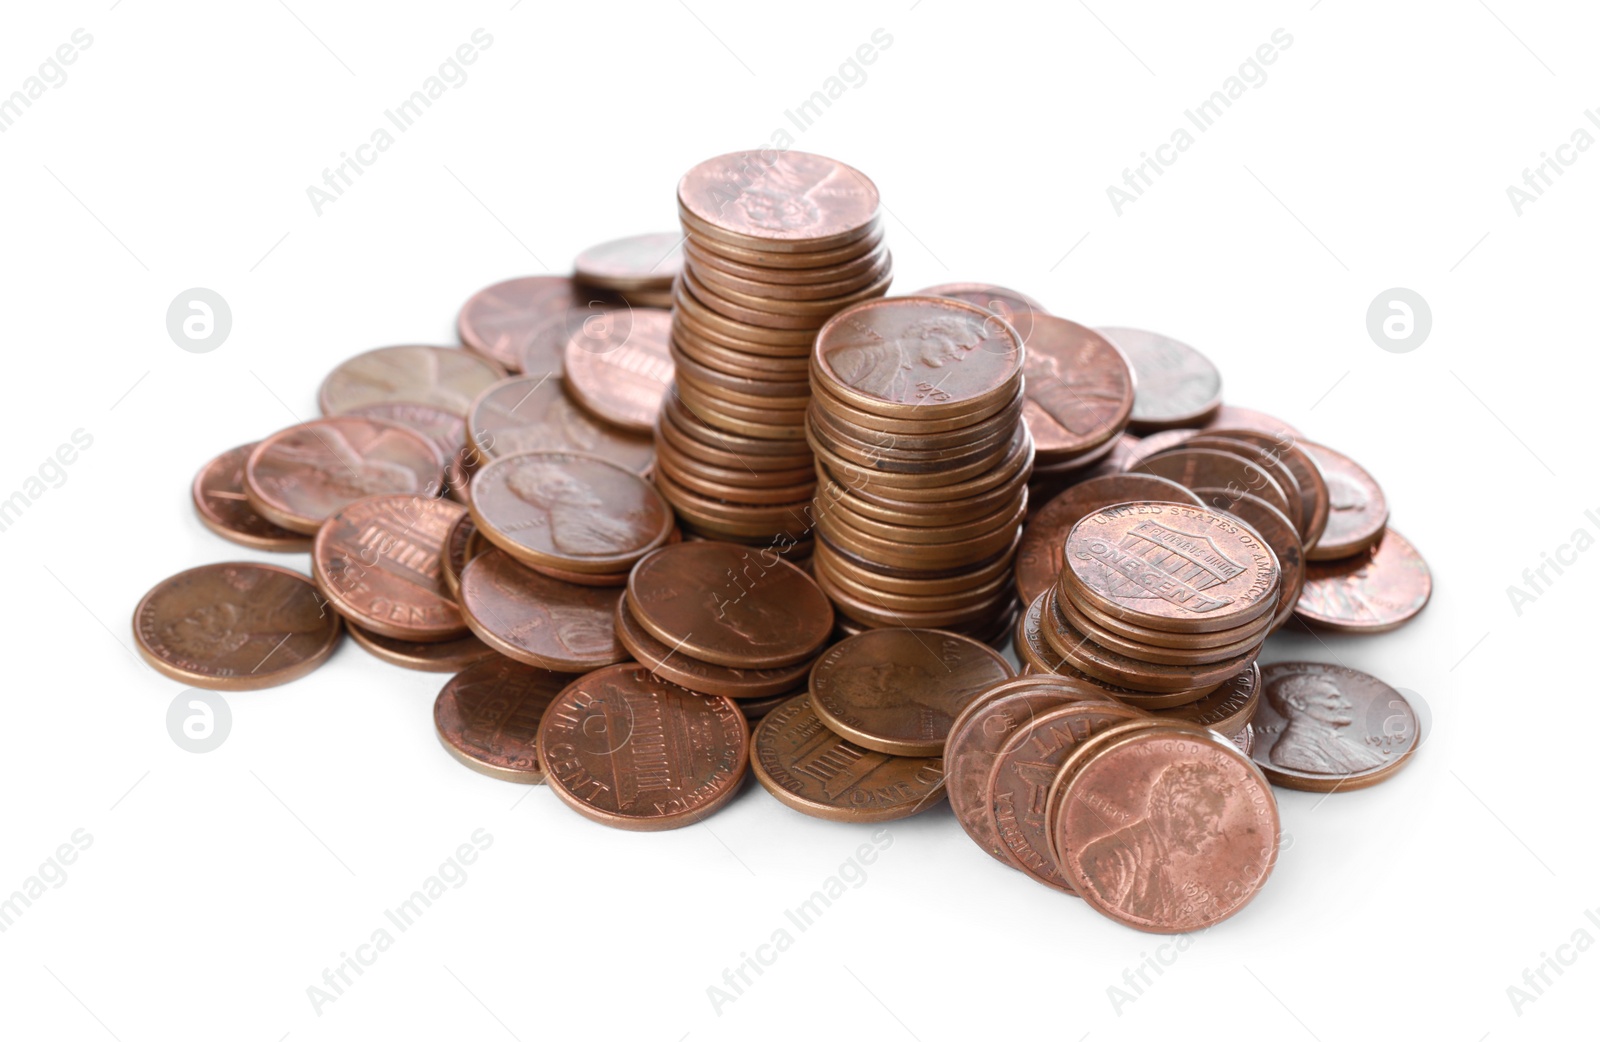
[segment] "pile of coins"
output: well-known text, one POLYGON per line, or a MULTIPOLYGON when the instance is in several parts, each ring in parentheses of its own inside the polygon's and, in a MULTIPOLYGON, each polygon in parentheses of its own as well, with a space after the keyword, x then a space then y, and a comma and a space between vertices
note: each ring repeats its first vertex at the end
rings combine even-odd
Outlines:
POLYGON ((885 294, 891 280, 891 259, 883 240, 877 189, 863 174, 841 163, 804 152, 731 153, 696 165, 678 184, 678 202, 686 257, 672 296, 671 348, 677 383, 657 427, 657 483, 678 512, 686 532, 765 547, 797 560, 810 554, 813 544, 809 513, 816 482, 803 424, 809 399, 808 362, 817 331, 840 309, 885 294))
POLYGON ((1026 508, 1033 449, 1023 414, 1023 342, 1014 328, 980 306, 946 297, 902 297, 861 304, 840 313, 819 332, 810 370, 814 395, 807 416, 807 436, 818 460, 816 577, 842 614, 860 627, 937 627, 994 641, 1008 632, 1015 602, 1011 566, 1026 508))

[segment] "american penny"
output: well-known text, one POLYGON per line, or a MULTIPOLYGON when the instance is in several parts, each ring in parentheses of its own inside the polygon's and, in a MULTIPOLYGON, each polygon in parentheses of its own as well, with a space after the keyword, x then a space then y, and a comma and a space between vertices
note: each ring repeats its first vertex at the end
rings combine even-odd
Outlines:
POLYGON ((674 524, 672 509, 655 487, 629 469, 594 455, 544 450, 500 457, 487 464, 473 479, 470 511, 482 536, 523 563, 569 571, 604 575, 622 571, 668 539, 674 524))
POLYGON ((1328 561, 1314 561, 1307 564, 1305 586, 1294 608, 1300 619, 1325 629, 1349 633, 1380 633, 1393 630, 1417 615, 1427 605, 1432 593, 1431 573, 1424 559, 1408 539, 1388 527, 1376 544, 1351 557, 1328 561))
POLYGON ((435 728, 444 748, 465 766, 496 779, 534 785, 545 780, 537 749, 538 730, 542 716, 557 694, 575 679, 571 675, 552 672, 497 655, 467 666, 444 685, 433 706, 435 728))
POLYGON ((1008 323, 1027 341, 1034 335, 1036 318, 1048 315, 1048 310, 1035 299, 1017 291, 994 285, 979 283, 946 283, 916 291, 912 296, 930 296, 961 300, 975 305, 993 313, 1008 323))
POLYGON ((389 421, 409 428, 421 434, 431 442, 445 465, 445 492, 459 502, 465 502, 466 491, 470 482, 471 458, 466 439, 466 421, 462 415, 437 406, 405 401, 375 402, 344 411, 344 415, 389 421))
POLYGON ((473 445, 486 460, 532 451, 564 451, 598 455, 641 475, 648 473, 655 457, 651 437, 624 430, 592 416, 567 395, 560 373, 541 372, 514 377, 489 387, 475 400, 468 414, 469 432, 473 445))
POLYGON ((432 444, 413 430, 390 422, 334 415, 294 426, 273 434, 256 445, 245 463, 244 486, 250 505, 269 520, 295 531, 313 535, 328 516, 359 498, 384 494, 436 494, 441 488, 442 465, 432 444))
POLYGON ((782 803, 805 814, 834 821, 872 823, 903 819, 934 805, 945 795, 945 778, 942 757, 900 757, 864 749, 835 734, 814 712, 808 695, 800 695, 769 711, 754 730, 752 768, 759 783, 782 803))
POLYGON ((619 598, 615 612, 615 627, 618 638, 624 647, 637 661, 665 679, 694 691, 736 698, 743 705, 746 700, 761 700, 794 693, 804 682, 811 668, 810 660, 779 669, 740 669, 722 666, 692 658, 658 640, 635 620, 624 597, 619 598))
POLYGON ((402 668, 425 672, 458 672, 486 658, 502 658, 478 638, 470 633, 452 639, 423 642, 396 639, 372 632, 347 621, 346 627, 353 641, 375 657, 402 668))
POLYGON ((1049 590, 1034 597, 1019 615, 1013 636, 1013 648, 1025 672, 1056 674, 1064 664, 1064 660, 1047 641, 1042 631, 1044 607, 1049 590))
POLYGON ((845 164, 819 155, 792 150, 764 150, 723 155, 701 162, 684 175, 678 186, 679 208, 705 228, 737 246, 786 252, 814 250, 852 242, 871 230, 879 218, 878 190, 866 176, 845 164))
MULTIPOLYGON (((1291 522, 1299 533, 1303 533, 1307 523, 1304 508, 1304 499, 1296 476, 1287 466, 1281 453, 1272 448, 1256 446, 1251 432, 1211 432, 1200 431, 1176 453, 1165 453, 1153 458, 1157 461, 1192 450, 1216 450, 1242 459, 1263 471, 1283 492, 1286 507, 1277 507, 1291 522)), ((1226 504, 1239 495, 1250 494, 1271 502, 1271 496, 1264 487, 1242 485, 1235 487, 1220 484, 1209 486, 1221 494, 1222 498, 1214 495, 1206 501, 1217 509, 1226 509, 1226 504)))
POLYGON ((459 576, 466 563, 481 550, 480 540, 475 540, 476 528, 469 512, 463 511, 446 534, 440 553, 440 570, 451 599, 459 600, 459 576))
MULTIPOLYGON (((1272 550, 1280 566, 1279 603, 1270 630, 1275 631, 1285 625, 1293 613, 1300 598, 1307 578, 1307 568, 1300 533, 1285 515, 1260 498, 1247 494, 1228 496, 1229 505, 1225 511, 1238 518, 1253 529, 1272 550)), ((1216 503, 1224 497, 1222 491, 1201 489, 1198 494, 1209 502, 1216 503)))
POLYGON ((373 349, 341 362, 325 378, 318 394, 321 411, 330 416, 375 403, 401 401, 435 406, 462 417, 478 393, 507 374, 501 366, 476 354, 456 348, 421 345, 404 345, 373 349))
POLYGON ((1221 376, 1213 363, 1197 350, 1184 343, 1159 334, 1137 329, 1116 327, 1099 329, 1127 358, 1134 372, 1137 390, 1129 428, 1136 433, 1145 434, 1172 427, 1198 426, 1208 421, 1221 404, 1221 376))
POLYGON ((770 551, 723 542, 697 541, 661 548, 637 563, 630 576, 627 589, 629 607, 640 624, 662 642, 692 656, 722 666, 752 669, 782 668, 810 659, 826 642, 834 624, 833 608, 812 577, 770 551))
POLYGON ((1055 607, 1074 629, 1105 649, 1144 663, 1198 667, 1224 661, 1231 661, 1259 649, 1267 634, 1268 619, 1263 619, 1253 626, 1229 633, 1238 635, 1227 643, 1214 646, 1184 647, 1176 648, 1149 638, 1158 631, 1128 632, 1107 626, 1082 611, 1071 598, 1057 595, 1055 607))
POLYGON ((527 569, 501 550, 489 550, 468 562, 460 577, 460 607, 467 624, 481 640, 504 656, 557 672, 580 673, 624 660, 628 654, 616 639, 614 627, 615 604, 622 591, 563 582, 527 569))
POLYGON ((1262 670, 1256 663, 1252 664, 1211 693, 1196 701, 1182 706, 1150 711, 1160 719, 1187 721, 1215 731, 1232 739, 1246 729, 1260 702, 1262 691, 1262 670))
POLYGON ((1149 457, 1129 469, 1129 473, 1145 473, 1164 477, 1190 488, 1208 488, 1225 490, 1229 497, 1248 493, 1255 494, 1295 520, 1299 513, 1298 502, 1291 506, 1288 491, 1259 463, 1242 455, 1213 448, 1191 447, 1187 444, 1149 457))
POLYGON ((181 683, 217 690, 254 690, 289 682, 314 670, 334 651, 340 635, 340 618, 324 601, 309 577, 281 567, 243 562, 204 565, 181 572, 158 583, 140 601, 133 614, 133 634, 140 654, 153 669, 181 683))
POLYGON ((1134 377, 1124 356, 1105 337, 1083 326, 1051 315, 1035 315, 1031 331, 1024 331, 1026 392, 1025 416, 1039 455, 1054 460, 1079 456, 1119 435, 1129 419, 1135 396, 1134 377))
POLYGON ((617 427, 641 433, 652 432, 675 369, 669 349, 671 313, 665 310, 637 308, 613 310, 590 320, 567 341, 563 355, 565 386, 574 398, 596 416, 617 427))
POLYGON ((584 250, 574 261, 574 277, 583 283, 623 293, 645 290, 667 291, 683 265, 682 244, 685 236, 678 232, 661 232, 636 235, 605 242, 584 250))
POLYGON ((608 826, 635 831, 658 831, 690 825, 715 812, 736 794, 749 764, 750 739, 746 721, 731 699, 692 692, 663 680, 634 663, 597 670, 575 680, 557 694, 545 712, 538 731, 537 754, 551 788, 562 801, 582 815, 608 826))
POLYGON ((1262 682, 1265 694, 1252 719, 1256 740, 1253 758, 1266 777, 1278 786, 1315 792, 1349 791, 1369 787, 1393 775, 1412 757, 1421 739, 1417 715, 1400 692, 1369 674, 1336 665, 1308 662, 1278 662, 1262 667, 1262 682))
POLYGON ((470 350, 491 360, 509 372, 521 371, 531 359, 531 369, 540 372, 559 371, 561 346, 565 343, 567 315, 582 310, 593 294, 565 276, 529 276, 496 283, 474 294, 462 308, 458 318, 458 330, 462 343, 470 350), (536 334, 546 333, 539 345, 543 349, 535 351, 536 334), (560 331, 559 339, 550 340, 554 331, 560 331))
POLYGON ((1082 765, 1066 787, 1054 825, 1062 872, 1087 903, 1116 921, 1150 932, 1177 933, 1206 928, 1238 912, 1258 892, 1273 868, 1278 851, 1279 821, 1275 798, 1260 771, 1237 748, 1216 736, 1150 730, 1133 733, 1104 748, 1082 765))
POLYGON ((896 629, 873 629, 840 642, 820 657, 811 672, 809 686, 813 710, 838 734, 869 750, 904 756, 941 756, 951 725, 969 703, 990 687, 1015 675, 1000 653, 968 637, 933 629, 896 629))
POLYGON ((245 463, 256 444, 251 443, 231 449, 208 462, 196 476, 192 488, 193 501, 199 518, 208 529, 225 539, 254 549, 281 552, 302 552, 310 550, 310 536, 282 527, 267 519, 252 507, 244 490, 245 463))
POLYGON ((1071 624, 1060 612, 1058 591, 1052 589, 1045 594, 1042 631, 1048 644, 1068 663, 1090 677, 1118 687, 1126 687, 1146 695, 1136 703, 1143 708, 1163 708, 1192 701, 1212 691, 1256 658, 1257 649, 1253 648, 1231 659, 1203 665, 1167 665, 1122 654, 1097 643, 1071 624))
POLYGON ((996 754, 987 787, 992 823, 1001 841, 1000 851, 1009 863, 1037 881, 1070 894, 1074 889, 1056 866, 1046 826, 1047 799, 1051 785, 1065 758, 1078 743, 1111 726, 1143 715, 1140 710, 1109 702, 1078 701, 1047 710, 1018 726, 996 754))
POLYGON ((404 495, 364 497, 332 514, 318 531, 311 554, 314 579, 321 592, 341 614, 363 628, 383 636, 412 641, 446 640, 466 634, 467 626, 443 577, 442 552, 452 527, 466 513, 462 506, 446 500, 404 495))
POLYGON ((1259 432, 1275 439, 1296 441, 1303 440, 1304 436, 1297 428, 1274 416, 1250 408, 1224 403, 1200 429, 1245 429, 1259 432))
POLYGON ((1270 435, 1247 429, 1229 427, 1209 432, 1232 439, 1248 441, 1277 463, 1292 476, 1301 506, 1300 528, 1303 546, 1314 546, 1325 530, 1330 508, 1329 491, 1324 477, 1315 461, 1298 443, 1298 435, 1270 435))
POLYGON ((1381 488, 1368 472, 1349 457, 1316 443, 1302 441, 1298 444, 1316 463, 1326 482, 1330 502, 1327 524, 1319 540, 1306 553, 1310 561, 1321 561, 1353 556, 1370 547, 1382 537, 1387 523, 1389 511, 1386 498, 1381 488))
POLYGON ((1191 490, 1171 480, 1151 475, 1119 475, 1090 478, 1065 490, 1031 516, 1017 550, 1015 569, 1019 597, 1030 603, 1057 581, 1064 565, 1064 546, 1067 535, 1078 521, 1090 514, 1116 504, 1135 501, 1170 501, 1200 507, 1204 504, 1191 490))

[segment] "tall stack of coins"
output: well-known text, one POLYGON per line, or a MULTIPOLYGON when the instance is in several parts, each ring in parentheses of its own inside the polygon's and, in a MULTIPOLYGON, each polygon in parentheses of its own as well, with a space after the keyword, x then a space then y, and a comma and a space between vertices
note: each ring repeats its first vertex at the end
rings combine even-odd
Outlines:
POLYGON ((907 626, 949 629, 991 641, 1007 633, 1015 599, 1010 567, 1025 514, 1033 448, 1023 416, 1023 342, 1017 330, 991 312, 963 300, 929 297, 903 297, 863 303, 840 313, 819 333, 810 368, 814 395, 807 417, 807 436, 817 456, 816 575, 842 615, 862 627, 907 626))
POLYGON ((817 331, 839 310, 887 292, 892 264, 883 240, 877 189, 864 175, 841 163, 817 155, 788 151, 728 154, 701 163, 685 174, 678 187, 679 212, 685 235, 683 269, 673 293, 671 353, 677 379, 657 426, 657 483, 678 512, 685 531, 710 538, 766 546, 795 558, 806 556, 813 544, 808 510, 817 485, 803 427, 810 391, 807 375, 810 350, 817 331))

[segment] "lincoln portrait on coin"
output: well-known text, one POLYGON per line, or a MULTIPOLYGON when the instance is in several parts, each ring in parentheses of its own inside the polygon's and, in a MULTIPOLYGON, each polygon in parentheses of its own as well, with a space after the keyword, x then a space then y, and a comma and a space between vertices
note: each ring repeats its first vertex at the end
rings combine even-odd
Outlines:
POLYGON ((964 360, 986 340, 985 320, 975 315, 954 314, 911 323, 890 340, 869 329, 857 328, 857 335, 827 352, 827 364, 845 384, 863 393, 894 402, 908 403, 939 399, 938 386, 942 379, 933 371, 964 360))
POLYGON ((821 211, 812 194, 833 170, 833 163, 799 155, 789 155, 771 163, 759 159, 749 165, 755 179, 739 191, 733 202, 743 217, 753 227, 775 232, 803 231, 816 225, 821 217, 821 211))
POLYGON ((581 478, 558 466, 537 461, 519 465, 507 479, 508 490, 527 504, 545 512, 548 517, 551 543, 557 552, 574 555, 605 555, 626 552, 641 544, 641 535, 636 526, 625 518, 609 515, 605 511, 605 502, 581 478))
POLYGON ((1331 679, 1315 674, 1297 673, 1268 684, 1266 694, 1271 706, 1287 723, 1269 754, 1270 762, 1282 768, 1320 774, 1340 775, 1370 770, 1382 765, 1385 759, 1378 751, 1351 739, 1346 731, 1353 722, 1351 714, 1353 706, 1331 679))
POLYGON ((1203 846, 1219 835, 1221 818, 1232 787, 1199 762, 1178 762, 1163 769, 1150 788, 1145 816, 1086 845, 1078 858, 1084 874, 1105 902, 1140 920, 1175 921, 1195 901, 1172 866, 1173 857, 1198 854, 1203 846))

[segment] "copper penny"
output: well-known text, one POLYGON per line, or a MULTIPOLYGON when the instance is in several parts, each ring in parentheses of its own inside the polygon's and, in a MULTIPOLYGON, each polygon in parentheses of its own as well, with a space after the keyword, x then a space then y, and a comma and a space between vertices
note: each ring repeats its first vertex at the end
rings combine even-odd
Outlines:
POLYGON ((1045 593, 1042 630, 1049 645, 1076 669, 1095 679, 1163 698, 1148 697, 1138 703, 1141 707, 1160 708, 1192 701, 1212 691, 1256 658, 1257 649, 1253 648, 1234 658, 1211 664, 1178 666, 1156 663, 1121 654, 1095 642, 1074 627, 1060 612, 1056 589, 1045 593))
POLYGON ((1255 662, 1211 693, 1192 703, 1167 709, 1149 710, 1160 719, 1187 721, 1218 732, 1225 737, 1233 738, 1246 729, 1261 700, 1262 688, 1262 671, 1255 662))
POLYGON ((469 453, 466 437, 466 422, 463 416, 437 406, 405 401, 375 402, 347 410, 342 415, 389 421, 409 428, 424 436, 432 443, 446 469, 444 481, 445 492, 458 501, 465 502, 466 491, 470 480, 469 453))
POLYGON ((1131 734, 1098 752, 1076 772, 1063 794, 1055 828, 1063 873, 1086 902, 1116 921, 1150 932, 1187 932, 1208 927, 1238 912, 1261 888, 1277 860, 1279 821, 1275 798, 1261 772, 1235 746, 1206 733, 1186 734, 1149 730, 1131 734))
POLYGON ((1171 480, 1151 475, 1119 475, 1090 478, 1060 493, 1029 519, 1017 551, 1015 571, 1019 596, 1028 604, 1057 582, 1064 564, 1064 543, 1073 526, 1085 516, 1116 504, 1135 501, 1170 501, 1199 507, 1204 504, 1191 490, 1171 480))
POLYGON ((496 779, 534 785, 544 780, 544 772, 537 753, 537 735, 542 716, 557 694, 573 681, 574 677, 528 665, 497 655, 464 668, 444 685, 433 706, 435 728, 445 749, 465 766, 496 779))
POLYGON ((1243 625, 1276 603, 1281 572, 1275 556, 1259 536, 1228 516, 1204 509, 1169 503, 1130 503, 1096 512, 1080 520, 1069 533, 1065 553, 1067 565, 1063 575, 1075 578, 1079 592, 1103 611, 1140 625, 1189 632, 1211 632, 1243 625))
POLYGON ((566 452, 544 451, 504 456, 489 462, 474 478, 471 490, 471 511, 480 533, 493 544, 525 563, 576 572, 607 574, 622 571, 668 539, 673 527, 673 511, 654 486, 626 468, 596 456, 566 452))
POLYGON ((636 235, 605 242, 584 250, 574 261, 575 278, 587 284, 624 293, 646 290, 667 291, 683 265, 682 244, 685 236, 678 232, 661 232, 636 235))
POLYGON ((1257 741, 1252 757, 1269 780, 1282 787, 1317 792, 1350 791, 1374 785, 1396 773, 1412 756, 1421 740, 1417 715, 1400 692, 1373 676, 1340 666, 1309 662, 1279 662, 1261 668, 1265 695, 1252 720, 1257 741))
POLYGON ((333 652, 340 635, 340 617, 328 607, 308 577, 281 567, 243 562, 204 565, 181 572, 157 584, 140 601, 133 614, 133 633, 141 656, 153 669, 181 683, 218 690, 254 690, 289 682, 314 670, 333 652))
POLYGON ((256 443, 250 443, 230 450, 208 462, 197 474, 192 487, 192 497, 198 515, 207 528, 223 538, 254 549, 281 552, 303 552, 310 550, 311 540, 307 535, 280 526, 268 520, 251 506, 244 490, 244 472, 246 460, 256 443))
POLYGON ((987 787, 993 826, 1001 841, 1000 851, 1009 863, 1037 881, 1068 893, 1074 890, 1054 862, 1046 824, 1047 796, 1061 764, 1078 743, 1109 727, 1144 715, 1137 709, 1109 702, 1080 701, 1052 708, 1023 723, 1011 734, 995 757, 987 787))
POLYGON ((525 663, 560 672, 579 673, 624 660, 627 654, 615 637, 614 624, 615 605, 621 591, 562 582, 525 568, 502 551, 490 550, 469 561, 460 577, 460 606, 467 623, 475 634, 498 653, 525 663))
POLYGON ((996 315, 1009 324, 1027 341, 1034 335, 1036 317, 1048 316, 1048 310, 1034 298, 1008 288, 982 283, 946 283, 915 291, 912 296, 929 296, 960 300, 976 305, 996 315))
POLYGON ((1221 405, 1221 376, 1213 363, 1197 350, 1172 338, 1142 330, 1118 327, 1099 330, 1125 354, 1134 372, 1137 391, 1129 428, 1142 434, 1172 427, 1197 426, 1207 421, 1221 405))
POLYGON ((1383 633, 1397 628, 1421 612, 1432 595, 1432 578, 1427 564, 1409 540, 1389 527, 1375 545, 1349 558, 1329 561, 1313 561, 1307 565, 1305 587, 1295 606, 1295 614, 1303 620, 1323 628, 1346 633, 1383 633))
POLYGON ((481 540, 475 540, 476 528, 469 512, 463 511, 446 534, 440 553, 440 570, 451 599, 459 600, 459 576, 466 563, 481 550, 481 540))
POLYGON ((1078 456, 1115 438, 1126 425, 1133 406, 1135 391, 1134 377, 1122 353, 1100 334, 1076 323, 1050 315, 1036 315, 1030 332, 1023 332, 1026 349, 1024 368, 1027 398, 1024 413, 1038 453, 1049 460, 1078 456))
POLYGON ((626 596, 618 599, 615 615, 615 630, 622 645, 636 660, 663 678, 691 690, 707 694, 727 696, 741 701, 765 699, 791 694, 803 683, 811 668, 810 660, 779 669, 738 669, 717 665, 692 658, 658 640, 638 623, 628 608, 626 596))
POLYGON ((496 283, 474 294, 463 306, 458 318, 458 331, 463 344, 470 350, 492 360, 508 371, 520 371, 529 359, 535 334, 555 320, 560 320, 561 337, 552 344, 546 340, 544 351, 533 355, 533 369, 540 372, 559 371, 561 347, 565 340, 565 319, 569 312, 581 309, 592 294, 569 278, 558 276, 529 276, 496 283))
POLYGON ((1050 591, 1045 591, 1030 601, 1019 615, 1013 636, 1013 650, 1027 672, 1055 674, 1066 665, 1060 655, 1047 641, 1042 631, 1044 606, 1050 591))
POLYGON ((879 200, 876 186, 860 172, 833 159, 794 150, 732 153, 703 161, 686 173, 678 185, 678 200, 682 210, 735 245, 774 250, 812 250, 852 242, 868 232, 879 218, 879 200))
POLYGON ((1296 475, 1287 467, 1284 457, 1273 448, 1257 446, 1252 439, 1259 437, 1249 432, 1212 432, 1200 431, 1181 450, 1152 457, 1158 463, 1171 456, 1194 450, 1215 450, 1246 461, 1270 477, 1284 495, 1285 507, 1278 507, 1265 487, 1259 484, 1231 486, 1226 484, 1206 485, 1200 481, 1197 485, 1214 489, 1221 494, 1208 497, 1208 504, 1217 509, 1226 509, 1226 504, 1241 494, 1252 494, 1269 502, 1289 519, 1299 535, 1306 530, 1305 502, 1296 475))
POLYGON ((466 511, 459 505, 445 500, 403 495, 367 497, 348 505, 331 515, 318 531, 312 551, 313 574, 320 591, 340 613, 364 628, 383 636, 412 641, 446 640, 466 634, 466 625, 442 574, 442 552, 450 530, 466 511))
MULTIPOLYGON (((1294 612, 1306 582, 1307 568, 1299 531, 1281 512, 1256 496, 1244 494, 1230 497, 1231 502, 1225 511, 1251 527, 1272 550, 1280 566, 1279 602, 1270 629, 1275 631, 1285 625, 1294 612)), ((1224 498, 1222 491, 1201 489, 1197 492, 1202 498, 1214 503, 1224 498)))
POLYGON ((1300 528, 1303 546, 1314 546, 1325 530, 1330 508, 1329 491, 1321 470, 1309 454, 1299 446, 1296 434, 1272 435, 1241 428, 1220 428, 1212 432, 1232 439, 1248 441, 1281 466, 1292 476, 1301 506, 1300 528))
POLYGON ((1253 409, 1224 403, 1203 426, 1202 429, 1244 429, 1259 432, 1275 439, 1293 441, 1303 440, 1304 436, 1298 429, 1274 416, 1253 409))
POLYGON ((798 691, 794 690, 761 698, 744 698, 736 700, 736 705, 749 724, 753 727, 774 709, 795 697, 804 694, 803 690, 798 691))
POLYGON ((1349 457, 1316 443, 1302 441, 1298 444, 1315 462, 1326 481, 1330 503, 1327 523, 1321 537, 1307 553, 1308 560, 1321 561, 1353 556, 1370 547, 1381 538, 1387 524, 1389 510, 1384 492, 1369 473, 1349 457))
POLYGON ((690 825, 712 814, 736 794, 749 763, 750 737, 744 718, 730 699, 696 693, 667 682, 633 663, 598 670, 579 678, 558 693, 545 713, 538 732, 537 753, 551 788, 562 801, 582 815, 609 826, 634 831, 658 831, 690 825))
POLYGON ((321 410, 328 417, 380 402, 406 401, 435 406, 462 417, 479 392, 506 375, 502 367, 480 356, 458 348, 417 345, 404 345, 373 349, 343 361, 326 376, 318 393, 321 410))
POLYGON ((626 588, 630 608, 641 625, 668 646, 716 665, 748 669, 782 668, 811 658, 825 643, 834 626, 833 608, 811 577, 772 552, 720 542, 700 541, 665 547, 644 558, 634 568, 626 588))
POLYGON ((903 819, 935 805, 945 794, 945 776, 941 757, 901 757, 868 750, 847 741, 828 728, 814 712, 808 695, 800 695, 768 712, 755 729, 752 768, 759 783, 780 802, 810 816, 836 821, 871 823, 903 819))
POLYGON ((844 640, 826 652, 812 669, 809 684, 812 708, 833 731, 867 749, 902 756, 941 756, 951 725, 967 704, 991 686, 1015 675, 1000 654, 971 638, 933 629, 876 629, 844 640))
POLYGON ((502 658, 478 638, 470 633, 453 639, 424 642, 402 640, 371 632, 347 621, 346 627, 353 641, 375 657, 402 668, 425 672, 458 672, 486 658, 502 658))
POLYGON ((541 372, 527 374, 502 381, 485 390, 474 402, 468 415, 469 433, 473 446, 487 459, 533 451, 569 451, 601 456, 641 475, 648 473, 655 459, 652 438, 614 426, 592 416, 567 396, 560 373, 541 372))
POLYGON ((1191 447, 1187 444, 1146 458, 1129 469, 1129 473, 1156 474, 1191 488, 1225 489, 1229 496, 1250 493, 1258 495, 1294 520, 1299 514, 1298 503, 1291 507, 1288 492, 1259 462, 1236 453, 1213 448, 1191 447))
POLYGON ((563 358, 565 386, 574 398, 592 413, 622 429, 645 433, 652 431, 673 376, 673 362, 668 348, 671 313, 665 310, 637 308, 608 311, 588 320, 565 344, 563 358))
POLYGON ((314 534, 329 515, 362 497, 386 494, 435 494, 440 490, 442 467, 435 449, 420 433, 390 422, 333 415, 276 432, 256 445, 245 463, 245 491, 252 507, 275 523, 298 532, 314 534))

